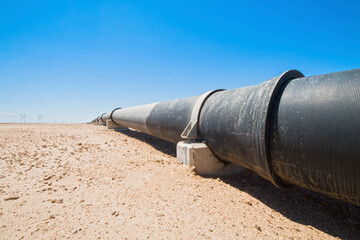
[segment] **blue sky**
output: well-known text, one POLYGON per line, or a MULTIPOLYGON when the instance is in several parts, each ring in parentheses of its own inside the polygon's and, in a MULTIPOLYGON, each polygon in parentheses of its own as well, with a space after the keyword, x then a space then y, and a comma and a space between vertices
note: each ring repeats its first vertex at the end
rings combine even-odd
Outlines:
POLYGON ((90 1, 5 1, 0 2, 0 122, 20 121, 19 113, 28 113, 27 121, 37 122, 37 114, 44 114, 45 122, 88 122, 103 112, 107 112, 117 107, 124 107, 202 94, 209 90, 220 88, 231 89, 260 83, 289 69, 298 69, 306 76, 359 68, 360 64, 360 1, 90 1))

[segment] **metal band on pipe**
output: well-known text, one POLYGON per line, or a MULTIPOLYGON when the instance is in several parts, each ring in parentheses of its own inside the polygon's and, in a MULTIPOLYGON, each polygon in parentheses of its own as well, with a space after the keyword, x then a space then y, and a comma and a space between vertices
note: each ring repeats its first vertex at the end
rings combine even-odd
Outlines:
POLYGON ((112 116, 115 111, 123 108, 115 108, 110 114, 110 120, 114 123, 115 123, 112 116))
POLYGON ((191 115, 190 121, 187 125, 184 130, 181 134, 181 137, 189 140, 198 138, 198 123, 202 107, 208 98, 213 94, 220 91, 224 91, 226 89, 218 89, 210 91, 209 91, 201 95, 196 102, 193 108, 191 115))
POLYGON ((103 113, 100 117, 101 121, 105 122, 102 117, 104 117, 102 116, 106 114, 107 113, 103 113))

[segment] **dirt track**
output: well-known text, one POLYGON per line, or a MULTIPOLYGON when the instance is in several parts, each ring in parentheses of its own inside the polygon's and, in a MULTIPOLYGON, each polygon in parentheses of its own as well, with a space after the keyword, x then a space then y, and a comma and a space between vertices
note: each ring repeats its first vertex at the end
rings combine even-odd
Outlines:
POLYGON ((175 145, 135 131, 109 132, 103 127, 80 125, 0 124, 0 239, 126 239, 245 239, 331 239, 335 238, 360 239, 360 208, 295 187, 283 192, 248 170, 237 176, 212 179, 196 175, 193 170, 176 162, 175 155, 175 145))

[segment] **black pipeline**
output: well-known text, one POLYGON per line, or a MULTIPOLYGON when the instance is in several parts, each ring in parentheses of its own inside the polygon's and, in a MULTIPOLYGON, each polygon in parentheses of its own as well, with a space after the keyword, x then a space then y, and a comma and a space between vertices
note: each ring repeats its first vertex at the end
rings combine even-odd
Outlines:
POLYGON ((274 183, 277 187, 285 187, 292 184, 313 190, 360 206, 360 69, 353 70, 308 77, 304 77, 299 71, 292 70, 258 85, 231 90, 217 90, 198 96, 116 110, 102 115, 94 121, 103 122, 110 119, 117 124, 136 129, 157 137, 176 143, 186 138, 205 141, 214 154, 222 161, 229 162, 245 167, 274 183))

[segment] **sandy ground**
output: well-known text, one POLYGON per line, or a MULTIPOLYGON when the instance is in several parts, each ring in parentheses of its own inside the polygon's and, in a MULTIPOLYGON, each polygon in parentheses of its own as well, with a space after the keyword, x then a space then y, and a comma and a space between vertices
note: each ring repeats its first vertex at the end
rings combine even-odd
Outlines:
POLYGON ((174 145, 139 132, 127 130, 122 132, 108 131, 103 127, 87 125, 0 124, 0 239, 147 239, 330 239, 338 238, 351 239, 360 239, 360 208, 295 187, 285 191, 277 189, 273 185, 247 170, 237 176, 217 178, 204 178, 195 174, 193 169, 176 162, 174 145))

